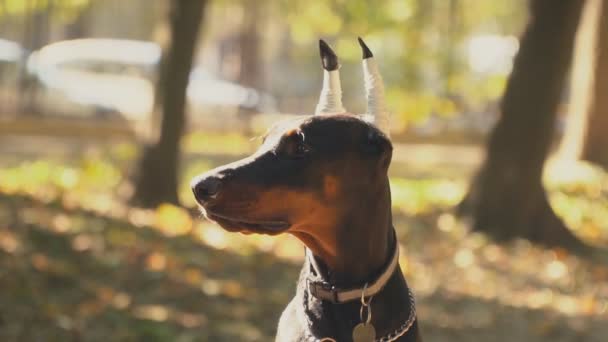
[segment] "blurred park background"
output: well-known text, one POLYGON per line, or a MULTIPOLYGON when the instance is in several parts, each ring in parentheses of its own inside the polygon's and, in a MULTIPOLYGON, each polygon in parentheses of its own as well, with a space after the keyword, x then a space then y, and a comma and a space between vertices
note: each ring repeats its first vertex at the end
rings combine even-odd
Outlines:
POLYGON ((365 108, 358 36, 363 36, 376 55, 386 84, 395 149, 391 170, 394 220, 402 250, 401 265, 415 292, 425 341, 608 341, 608 81, 608 0, 524 0, 502 1, 466 0, 0 0, 0 341, 270 341, 282 310, 293 294, 304 250, 295 238, 233 235, 201 219, 188 185, 192 176, 253 152, 267 127, 278 120, 313 112, 322 83, 317 41, 321 37, 333 45, 342 62, 341 74, 346 108, 358 114, 365 108))

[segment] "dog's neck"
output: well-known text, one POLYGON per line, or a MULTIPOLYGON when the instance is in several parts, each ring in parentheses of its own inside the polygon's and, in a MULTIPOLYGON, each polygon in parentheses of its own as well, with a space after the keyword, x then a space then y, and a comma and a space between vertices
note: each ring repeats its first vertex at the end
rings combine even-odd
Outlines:
MULTIPOLYGON (((354 326, 361 322, 360 313, 361 304, 359 300, 350 301, 342 304, 336 304, 316 298, 309 293, 306 284, 312 266, 325 281, 338 288, 362 287, 366 283, 374 281, 385 268, 390 260, 394 248, 398 248, 392 222, 390 189, 387 177, 375 193, 371 192, 363 196, 359 194, 348 197, 349 206, 335 226, 324 226, 319 229, 292 233, 304 242, 314 257, 314 266, 307 257, 301 273, 295 302, 297 314, 303 323, 303 336, 311 335, 331 337, 338 341, 350 341, 354 326), (323 234, 328 231, 336 233, 332 235, 323 234)), ((370 320, 379 336, 387 336, 403 325, 409 318, 414 309, 409 290, 399 266, 397 266, 382 290, 376 294, 371 302, 373 315, 370 320)), ((419 332, 415 319, 412 326, 398 341, 414 341, 419 332)))
POLYGON ((299 238, 310 249, 325 280, 337 287, 345 287, 360 286, 371 279, 380 272, 390 257, 391 250, 395 238, 393 234, 390 191, 387 177, 377 191, 372 191, 364 196, 349 196, 348 205, 333 226, 305 232, 294 232, 293 234, 299 238))

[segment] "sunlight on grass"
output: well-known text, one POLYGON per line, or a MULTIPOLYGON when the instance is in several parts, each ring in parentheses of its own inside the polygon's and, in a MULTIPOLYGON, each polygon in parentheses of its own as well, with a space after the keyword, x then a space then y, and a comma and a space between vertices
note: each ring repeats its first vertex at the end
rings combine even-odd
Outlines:
POLYGON ((111 162, 97 158, 84 158, 76 165, 67 165, 63 163, 49 160, 26 161, 15 167, 0 169, 0 191, 8 194, 23 193, 43 199, 51 199, 67 192, 73 192, 89 196, 97 190, 107 191, 117 186, 122 179, 122 172, 111 162))
POLYGON ((608 242, 608 174, 600 168, 584 162, 553 160, 548 165, 545 172, 545 183, 548 188, 550 203, 558 214, 571 229, 591 243, 599 243, 604 244, 608 242))
POLYGON ((244 135, 237 133, 215 134, 211 132, 194 132, 186 135, 182 140, 182 146, 185 153, 200 153, 208 155, 234 156, 238 156, 253 152, 260 142, 246 137, 244 135))
POLYGON ((228 250, 234 253, 244 255, 250 255, 257 251, 268 252, 272 253, 283 260, 297 262, 302 261, 304 254, 304 246, 295 238, 286 234, 274 237, 256 234, 250 235, 245 235, 238 233, 231 233, 226 231, 217 225, 209 222, 202 222, 198 226, 194 233, 195 237, 207 245, 220 250, 228 250))
POLYGON ((397 177, 391 178, 391 191, 393 206, 406 214, 418 214, 427 212, 441 208, 446 208, 457 204, 464 194, 465 189, 465 184, 463 180, 459 181, 460 182, 441 179, 409 179, 397 177))

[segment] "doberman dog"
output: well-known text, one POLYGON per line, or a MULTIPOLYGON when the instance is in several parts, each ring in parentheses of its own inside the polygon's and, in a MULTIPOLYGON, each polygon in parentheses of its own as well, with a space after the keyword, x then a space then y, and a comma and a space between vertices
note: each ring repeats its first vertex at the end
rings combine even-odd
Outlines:
MULTIPOLYGON (((367 120, 358 115, 331 112, 342 111, 339 86, 331 72, 337 71, 337 58, 328 45, 321 41, 321 56, 326 78, 316 115, 297 118, 277 124, 268 131, 260 148, 252 156, 212 170, 194 179, 192 183, 193 192, 206 217, 231 232, 271 234, 291 233, 305 244, 307 256, 299 280, 295 296, 284 311, 279 322, 276 341, 420 341, 413 297, 398 264, 398 245, 392 222, 390 188, 387 173, 392 155, 392 145, 387 133, 381 130, 377 120, 367 120)), ((381 89, 368 89, 368 106, 380 109, 382 100, 369 98, 383 94, 381 89)), ((368 88, 377 87, 375 66, 365 69, 368 88)), ((372 55, 361 39, 364 59, 370 59, 372 55)))

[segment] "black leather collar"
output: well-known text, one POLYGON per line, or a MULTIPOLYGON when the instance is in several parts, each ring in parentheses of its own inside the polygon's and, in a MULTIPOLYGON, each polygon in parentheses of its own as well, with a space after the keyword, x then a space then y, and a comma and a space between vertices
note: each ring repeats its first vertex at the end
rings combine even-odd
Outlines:
POLYGON ((362 296, 365 298, 371 297, 382 290, 397 268, 399 264, 399 247, 396 237, 394 242, 392 255, 385 268, 381 274, 374 279, 367 282, 360 287, 348 288, 339 288, 322 279, 322 274, 319 269, 310 250, 306 249, 307 258, 309 259, 310 269, 306 277, 306 291, 311 295, 319 299, 330 302, 335 304, 339 303, 343 303, 355 300, 360 300, 362 296))

